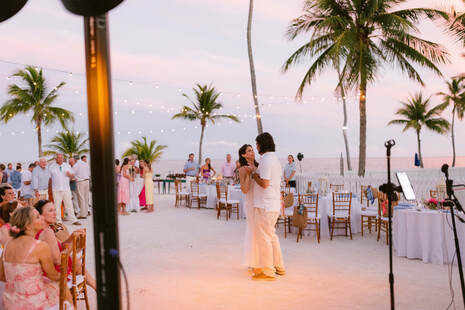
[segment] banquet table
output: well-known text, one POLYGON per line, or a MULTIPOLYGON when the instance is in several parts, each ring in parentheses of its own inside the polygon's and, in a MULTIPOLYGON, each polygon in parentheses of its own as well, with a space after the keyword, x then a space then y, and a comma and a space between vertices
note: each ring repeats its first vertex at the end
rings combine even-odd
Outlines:
MULTIPOLYGON (((318 214, 320 218, 320 237, 330 237, 329 225, 328 220, 328 215, 332 214, 332 194, 327 196, 320 196, 318 200, 318 214)), ((352 234, 360 233, 361 229, 361 206, 358 198, 353 197, 351 204, 351 226, 352 234)), ((290 207, 286 209, 286 214, 292 216, 293 212, 293 207, 298 205, 297 196, 298 195, 294 195, 294 206, 290 207)), ((315 232, 304 230, 303 232, 304 236, 308 236, 311 234, 315 234, 315 232)), ((297 227, 292 226, 292 232, 296 234, 298 230, 297 227)), ((341 234, 341 230, 335 230, 335 235, 341 234)))
MULTIPOLYGON (((450 213, 434 210, 426 210, 418 211, 415 209, 398 209, 394 211, 393 224, 393 246, 398 256, 406 257, 412 259, 421 259, 424 263, 442 264, 446 264, 450 263, 455 252, 455 246, 450 213)), ((462 257, 465 257, 465 224, 456 220, 457 232, 461 249, 462 257)))

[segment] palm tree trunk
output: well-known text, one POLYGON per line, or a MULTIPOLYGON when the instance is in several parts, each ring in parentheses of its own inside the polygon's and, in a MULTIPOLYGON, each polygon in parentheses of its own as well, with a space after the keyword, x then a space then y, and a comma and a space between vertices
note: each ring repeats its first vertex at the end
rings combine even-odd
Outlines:
POLYGON ((38 142, 38 153, 40 159, 43 155, 42 146, 42 139, 41 126, 41 122, 39 119, 36 123, 37 134, 38 142))
POLYGON ((251 28, 252 24, 253 6, 253 0, 249 0, 249 11, 247 29, 247 39, 248 53, 250 69, 251 77, 252 91, 255 110, 258 134, 263 133, 261 118, 258 101, 257 95, 256 82, 256 78, 253 58, 251 40, 251 28))
POLYGON ((420 163, 420 167, 423 168, 424 168, 422 157, 421 148, 421 147, 420 130, 417 130, 417 137, 418 151, 420 163))
POLYGON ((367 124, 366 113, 366 80, 362 79, 360 86, 359 108, 360 114, 360 127, 359 140, 360 138, 359 145, 359 163, 358 176, 365 176, 366 154, 366 128, 367 124))
POLYGON ((199 165, 201 165, 202 157, 202 148, 203 140, 204 136, 205 124, 203 121, 201 124, 201 133, 199 147, 199 165))
POLYGON ((454 128, 455 118, 455 114, 456 106, 454 102, 454 105, 452 113, 451 131, 452 146, 453 152, 453 156, 452 167, 455 167, 456 158, 455 141, 454 128))
POLYGON ((337 64, 337 70, 339 79, 341 96, 343 103, 343 116, 344 114, 343 128, 342 132, 343 132, 344 143, 345 143, 346 156, 348 171, 352 170, 351 166, 351 162, 349 148, 347 134, 347 112, 345 94, 344 88, 342 84, 342 78, 339 66, 339 64, 337 64))

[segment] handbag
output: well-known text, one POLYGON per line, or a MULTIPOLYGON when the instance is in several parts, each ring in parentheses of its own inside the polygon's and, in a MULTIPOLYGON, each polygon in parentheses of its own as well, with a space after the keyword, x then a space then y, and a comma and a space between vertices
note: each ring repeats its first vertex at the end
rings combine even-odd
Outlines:
POLYGON ((294 197, 293 193, 286 193, 288 194, 284 194, 284 199, 283 197, 284 203, 285 208, 286 208, 290 207, 294 205, 294 197))
POLYGON ((307 226, 307 221, 308 217, 307 208, 303 206, 298 206, 300 207, 295 206, 292 218, 292 225, 299 228, 300 229, 305 229, 307 226))

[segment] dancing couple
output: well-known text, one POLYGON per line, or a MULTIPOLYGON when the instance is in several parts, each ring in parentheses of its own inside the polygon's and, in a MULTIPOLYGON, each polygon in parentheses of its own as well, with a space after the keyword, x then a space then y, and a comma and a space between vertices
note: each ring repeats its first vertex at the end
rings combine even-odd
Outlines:
POLYGON ((282 171, 280 163, 275 153, 275 145, 272 136, 267 132, 257 136, 256 141, 257 152, 261 155, 260 165, 255 160, 255 155, 252 146, 247 144, 243 145, 239 150, 239 161, 241 166, 239 170, 240 183, 242 192, 246 194, 245 201, 245 206, 247 219, 246 242, 246 261, 253 280, 272 281, 276 279, 276 275, 285 275, 285 271, 280 244, 275 227, 281 207, 281 198, 280 187, 282 171))

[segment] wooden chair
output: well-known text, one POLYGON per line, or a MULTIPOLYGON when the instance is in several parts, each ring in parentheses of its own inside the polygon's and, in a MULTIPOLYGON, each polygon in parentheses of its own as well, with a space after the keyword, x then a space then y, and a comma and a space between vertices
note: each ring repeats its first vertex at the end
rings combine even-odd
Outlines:
POLYGON ((175 183, 176 198, 175 203, 175 207, 179 207, 182 203, 184 200, 186 207, 189 203, 189 193, 182 190, 182 184, 180 180, 179 179, 175 179, 174 183, 175 183))
POLYGON ((84 228, 84 234, 75 236, 72 239, 72 247, 71 256, 72 260, 71 281, 68 285, 70 287, 73 300, 74 308, 77 309, 77 300, 84 300, 86 305, 86 309, 89 310, 90 308, 88 300, 87 289, 87 283, 85 275, 86 255, 86 231, 84 228), (80 264, 77 264, 79 260, 80 264))
POLYGON ((370 235, 372 231, 372 226, 373 224, 376 232, 377 230, 377 226, 378 210, 375 208, 370 208, 370 201, 368 200, 367 193, 368 186, 361 185, 361 204, 363 205, 364 201, 366 201, 366 208, 364 211, 362 207, 361 214, 361 236, 363 236, 364 232, 364 228, 368 228, 370 235))
POLYGON ((199 210, 201 206, 202 203, 205 206, 207 202, 207 195, 205 194, 200 194, 200 188, 198 180, 195 181, 193 181, 190 183, 191 191, 190 196, 190 200, 189 207, 192 207, 193 202, 196 201, 197 201, 199 210))
POLYGON ((218 182, 216 183, 217 199, 216 207, 217 211, 217 218, 218 220, 221 215, 221 211, 225 209, 226 219, 227 221, 229 218, 228 206, 227 201, 227 194, 223 186, 218 182))
POLYGON ((69 295, 69 292, 67 275, 68 277, 68 262, 70 255, 71 251, 71 247, 70 246, 65 244, 65 247, 61 253, 60 268, 59 292, 59 310, 69 310, 67 301, 66 303, 66 299, 67 291, 69 295))
POLYGON ((225 185, 226 199, 230 215, 228 216, 231 217, 231 214, 237 214, 237 219, 239 220, 240 205, 240 201, 231 199, 228 198, 228 189, 227 185, 225 185))
POLYGON ((330 226, 330 240, 332 240, 334 233, 334 229, 345 229, 345 236, 348 236, 347 231, 348 229, 350 234, 350 239, 352 239, 351 223, 351 219, 350 215, 352 198, 352 193, 346 193, 332 192, 333 199, 333 203, 332 214, 328 215, 328 219, 330 226), (343 225, 336 226, 341 223, 343 225))
MULTIPOLYGON (((279 228, 279 225, 283 224, 284 228, 284 237, 287 238, 287 232, 291 233, 291 219, 293 215, 293 208, 284 208, 284 215, 283 212, 280 212, 280 216, 279 216, 275 225, 276 228, 279 228)), ((282 191, 281 192, 281 197, 283 198, 286 192, 282 191)))
POLYGON ((388 236, 388 231, 389 221, 388 217, 383 216, 383 212, 382 207, 383 203, 386 203, 387 206, 387 195, 383 193, 380 192, 378 195, 378 219, 377 217, 378 232, 377 241, 379 241, 381 237, 381 232, 385 232, 386 234, 386 245, 390 244, 389 243, 388 236))
POLYGON ((330 184, 330 190, 337 192, 339 191, 343 191, 344 189, 344 184, 330 184))
MULTIPOLYGON (((320 243, 320 217, 318 214, 318 194, 304 194, 298 196, 299 205, 304 205, 307 210, 307 228, 303 229, 303 230, 314 231, 316 232, 317 238, 318 243, 320 243)), ((300 230, 297 237, 297 243, 299 240, 299 234, 302 239, 302 231, 300 230)))

